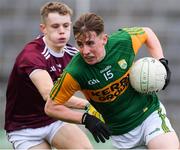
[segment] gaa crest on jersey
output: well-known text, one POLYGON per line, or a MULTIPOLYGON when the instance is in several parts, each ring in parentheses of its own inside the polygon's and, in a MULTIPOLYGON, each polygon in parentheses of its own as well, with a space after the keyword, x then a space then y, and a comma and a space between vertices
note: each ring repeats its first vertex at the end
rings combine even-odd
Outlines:
POLYGON ((127 67, 127 63, 125 59, 121 59, 123 60, 118 61, 118 63, 121 69, 126 69, 127 67))

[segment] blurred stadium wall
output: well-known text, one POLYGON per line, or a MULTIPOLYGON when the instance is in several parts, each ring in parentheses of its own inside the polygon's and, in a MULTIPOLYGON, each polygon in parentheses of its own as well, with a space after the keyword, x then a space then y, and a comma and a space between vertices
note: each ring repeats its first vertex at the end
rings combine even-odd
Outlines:
MULTIPOLYGON (((155 31, 161 42, 164 52, 165 56, 169 61, 170 66, 172 73, 171 83, 166 91, 161 91, 159 95, 167 109, 167 114, 170 118, 174 127, 180 136, 180 126, 178 126, 180 123, 180 110, 178 109, 180 105, 180 33, 180 0, 108 0, 61 0, 73 8, 74 12, 73 20, 77 18, 81 13, 89 11, 97 13, 103 17, 105 21, 105 26, 107 33, 114 31, 121 27, 142 26, 146 26, 150 27, 155 31)), ((27 42, 39 35, 39 27, 40 19, 39 10, 42 5, 49 0, 0 0, 0 104, 0 127, 2 130, 4 123, 5 92, 6 89, 8 77, 16 56, 21 50, 25 44, 27 42)), ((144 56, 148 56, 145 47, 142 47, 138 56, 139 57, 144 56)), ((74 40, 72 36, 70 42, 74 45, 74 40)))

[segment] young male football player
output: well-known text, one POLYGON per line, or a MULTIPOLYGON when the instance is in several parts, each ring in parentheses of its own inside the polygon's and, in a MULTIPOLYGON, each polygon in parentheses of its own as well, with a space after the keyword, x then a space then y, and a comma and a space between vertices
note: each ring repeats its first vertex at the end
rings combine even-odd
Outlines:
MULTIPOLYGON (((46 115, 44 111, 45 102, 49 96, 50 91, 53 86, 53 82, 57 80, 57 79, 71 59, 77 53, 77 49, 66 43, 69 41, 71 28, 71 20, 72 10, 65 4, 58 2, 47 2, 41 9, 41 17, 42 21, 40 27, 43 35, 32 41, 27 44, 17 57, 9 79, 7 90, 7 100, 5 116, 5 129, 7 132, 8 139, 13 145, 14 149, 51 149, 51 147, 55 147, 57 149, 85 149, 87 148, 91 150, 92 146, 87 137, 76 125, 62 122, 63 121, 56 120, 46 115)), ((72 97, 67 105, 82 109, 87 105, 87 101, 76 97, 72 97)))
POLYGON ((124 148, 133 148, 141 145, 145 145, 150 149, 179 149, 179 143, 178 138, 167 117, 165 109, 155 93, 147 95, 139 93, 133 89, 129 82, 129 70, 140 47, 145 44, 151 56, 159 60, 166 67, 167 75, 166 83, 163 89, 165 89, 169 82, 170 78, 170 71, 168 66, 168 62, 164 57, 160 42, 154 32, 150 28, 144 27, 122 28, 108 36, 104 31, 104 23, 101 17, 93 13, 86 13, 78 18, 73 27, 74 34, 80 53, 74 57, 52 89, 50 97, 47 101, 45 108, 47 114, 55 118, 84 125, 93 135, 97 142, 101 141, 104 142, 111 137, 114 146, 119 149, 124 148), (78 90, 82 91, 91 104, 101 113, 105 123, 91 115, 85 113, 75 112, 62 105, 78 90))

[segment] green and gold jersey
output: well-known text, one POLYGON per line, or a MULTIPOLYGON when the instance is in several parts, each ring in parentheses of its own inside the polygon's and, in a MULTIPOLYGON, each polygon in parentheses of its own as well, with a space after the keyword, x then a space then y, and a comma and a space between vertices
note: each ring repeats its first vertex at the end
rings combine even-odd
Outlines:
POLYGON ((118 135, 126 133, 139 125, 153 112, 159 108, 159 102, 156 94, 147 95, 143 95, 135 91, 131 86, 129 82, 129 70, 133 63, 135 56, 140 48, 147 38, 146 34, 142 28, 134 27, 136 28, 123 28, 112 34, 108 37, 108 41, 105 47, 106 55, 104 59, 100 62, 94 65, 90 65, 86 63, 83 59, 80 54, 77 54, 66 68, 64 73, 54 86, 51 92, 51 97, 56 103, 63 104, 78 90, 82 91, 85 96, 89 101, 102 115, 106 123, 114 135, 118 135))

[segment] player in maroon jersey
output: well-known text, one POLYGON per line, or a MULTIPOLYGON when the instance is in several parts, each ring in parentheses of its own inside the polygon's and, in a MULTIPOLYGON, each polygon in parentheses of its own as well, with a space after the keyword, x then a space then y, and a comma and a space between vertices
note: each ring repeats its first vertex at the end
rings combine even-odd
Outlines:
MULTIPOLYGON (((72 10, 65 4, 57 2, 48 2, 41 9, 42 22, 39 27, 44 35, 27 44, 17 57, 9 79, 7 90, 7 99, 5 117, 5 129, 7 132, 8 138, 15 149, 51 149, 52 146, 58 149, 73 148, 79 148, 83 149, 88 148, 93 148, 87 137, 76 125, 74 125, 55 120, 47 116, 44 111, 45 102, 49 96, 50 91, 53 86, 53 83, 58 77, 74 55, 78 50, 67 43, 70 37, 71 21, 72 10)), ((83 109, 88 102, 78 97, 72 97, 70 103, 66 105, 72 105, 76 108, 83 109)))

